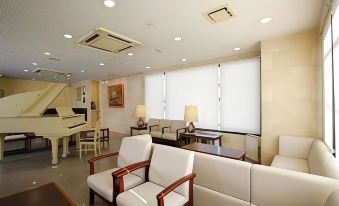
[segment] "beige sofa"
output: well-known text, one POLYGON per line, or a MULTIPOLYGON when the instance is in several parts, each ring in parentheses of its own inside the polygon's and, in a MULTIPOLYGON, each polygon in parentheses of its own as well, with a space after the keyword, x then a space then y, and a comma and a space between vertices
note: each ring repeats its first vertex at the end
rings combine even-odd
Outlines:
POLYGON ((339 181, 331 178, 324 177, 292 171, 260 165, 256 165, 249 163, 210 155, 199 153, 195 153, 194 167, 193 172, 197 175, 194 182, 194 206, 205 206, 209 205, 218 206, 294 206, 339 206, 339 201, 327 200, 332 193, 339 190, 339 181))
POLYGON ((339 179, 339 168, 334 157, 330 152, 326 145, 320 140, 316 139, 303 137, 285 136, 279 136, 279 152, 274 158, 271 165, 273 167, 297 171, 300 172, 309 173, 317 175, 339 179))

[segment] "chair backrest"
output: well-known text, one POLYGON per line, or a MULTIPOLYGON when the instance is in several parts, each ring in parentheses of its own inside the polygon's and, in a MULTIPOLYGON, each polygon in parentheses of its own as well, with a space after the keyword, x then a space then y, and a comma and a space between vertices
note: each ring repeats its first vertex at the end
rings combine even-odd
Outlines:
MULTIPOLYGON (((148 137, 144 137, 142 141, 139 136, 138 138, 135 137, 125 137, 127 138, 123 138, 119 152, 118 159, 118 167, 120 168, 139 162, 147 160, 149 161, 152 142, 151 140, 150 142, 148 137)), ((133 172, 132 173, 142 178, 143 180, 145 177, 145 169, 140 169, 133 172)))
MULTIPOLYGON (((153 151, 149 173, 149 181, 164 187, 168 186, 174 182, 187 175, 192 173, 193 168, 194 156, 194 152, 178 148, 168 146, 160 145, 154 145, 154 149, 153 151)), ((176 188, 174 191, 188 198, 189 190, 189 186, 188 182, 176 188)))
POLYGON ((314 140, 313 138, 302 137, 286 136, 280 136, 279 139, 279 155, 289 157, 297 158, 306 160, 308 157, 311 146, 314 140))
POLYGON ((151 135, 147 134, 145 134, 141 135, 134 136, 128 137, 124 137, 126 138, 139 140, 146 141, 150 143, 152 143, 152 139, 151 135))
MULTIPOLYGON (((159 125, 160 119, 150 118, 148 122, 148 125, 147 125, 149 129, 150 126, 159 125)), ((151 129, 155 131, 158 130, 160 129, 157 127, 151 129)))
MULTIPOLYGON (((159 123, 159 130, 162 131, 162 128, 171 126, 171 122, 172 124, 171 120, 169 120, 161 119, 159 123)), ((169 127, 168 129, 165 129, 165 131, 169 132, 170 131, 169 127)))
POLYGON ((171 133, 177 133, 175 132, 179 129, 185 128, 186 126, 186 122, 183 120, 172 120, 171 123, 171 133))

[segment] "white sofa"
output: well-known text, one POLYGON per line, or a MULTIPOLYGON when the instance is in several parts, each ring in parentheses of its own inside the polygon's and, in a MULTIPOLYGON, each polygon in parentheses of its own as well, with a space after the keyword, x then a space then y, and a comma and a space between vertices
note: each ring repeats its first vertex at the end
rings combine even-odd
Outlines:
POLYGON ((196 153, 195 156, 193 172, 197 175, 194 182, 194 206, 205 206, 209 205, 218 206, 308 206, 338 206, 339 203, 336 198, 329 198, 329 196, 339 190, 339 180, 303 173, 249 163, 200 153, 196 153))
POLYGON ((279 152, 274 158, 270 166, 285 169, 292 170, 300 172, 309 173, 317 175, 339 179, 339 168, 333 155, 329 151, 327 147, 321 140, 310 138, 303 137, 285 136, 279 136, 279 152))

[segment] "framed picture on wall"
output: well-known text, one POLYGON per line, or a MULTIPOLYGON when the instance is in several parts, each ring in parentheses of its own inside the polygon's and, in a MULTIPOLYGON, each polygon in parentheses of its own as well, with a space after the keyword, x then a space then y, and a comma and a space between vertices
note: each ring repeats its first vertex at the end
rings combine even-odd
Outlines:
POLYGON ((124 108, 124 84, 122 83, 120 84, 116 84, 108 86, 108 106, 112 108, 124 108))
POLYGON ((4 90, 2 89, 0 89, 0 98, 3 98, 4 96, 4 90))

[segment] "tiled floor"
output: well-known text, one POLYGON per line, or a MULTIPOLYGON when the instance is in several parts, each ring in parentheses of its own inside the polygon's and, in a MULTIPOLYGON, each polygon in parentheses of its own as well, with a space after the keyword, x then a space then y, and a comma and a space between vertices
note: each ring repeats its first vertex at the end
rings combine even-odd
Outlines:
MULTIPOLYGON (((83 155, 83 159, 79 160, 79 154, 75 149, 75 147, 70 147, 71 154, 66 158, 61 158, 61 149, 59 149, 59 167, 54 170, 51 166, 51 153, 49 150, 37 151, 32 152, 6 156, 4 160, 0 163, 0 197, 2 197, 25 190, 26 189, 45 184, 54 181, 63 188, 63 189, 76 204, 80 206, 84 205, 88 206, 88 194, 89 192, 86 180, 89 173, 89 167, 87 160, 94 156, 92 152, 87 153, 87 155, 83 155)), ((102 154, 119 151, 121 140, 125 135, 117 133, 111 133, 110 138, 110 147, 108 148, 102 149, 102 154)), ((116 166, 117 157, 113 157, 98 162, 95 166, 96 172, 105 170, 116 166)), ((107 205, 98 198, 96 198, 95 205, 107 205)))

